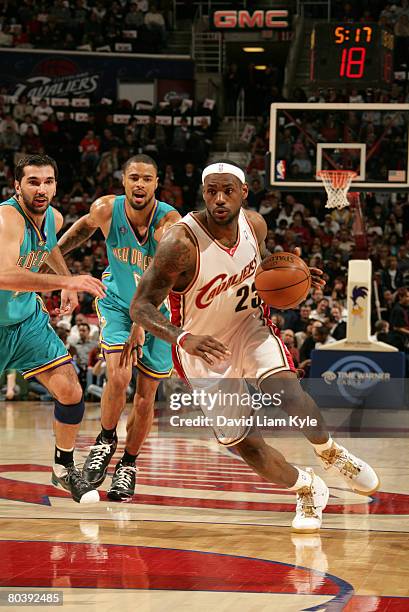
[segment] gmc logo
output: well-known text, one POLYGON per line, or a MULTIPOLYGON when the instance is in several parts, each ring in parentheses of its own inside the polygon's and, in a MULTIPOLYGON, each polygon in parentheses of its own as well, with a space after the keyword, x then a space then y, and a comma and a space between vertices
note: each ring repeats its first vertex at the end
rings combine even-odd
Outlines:
POLYGON ((237 28, 241 29, 252 28, 256 28, 260 29, 267 28, 273 29, 289 27, 288 16, 288 10, 256 10, 251 14, 246 10, 219 10, 214 12, 213 17, 213 23, 215 28, 222 29, 232 29, 237 28))

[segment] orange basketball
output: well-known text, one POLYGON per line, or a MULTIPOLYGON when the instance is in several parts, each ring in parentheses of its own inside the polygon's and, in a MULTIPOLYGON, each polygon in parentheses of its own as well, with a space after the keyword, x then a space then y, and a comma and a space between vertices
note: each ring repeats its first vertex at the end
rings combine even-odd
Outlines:
POLYGON ((267 304, 277 309, 283 310, 293 308, 302 302, 307 296, 311 286, 311 275, 307 264, 300 258, 294 254, 283 252, 279 252, 271 255, 264 259, 258 267, 256 271, 255 282, 256 289, 261 299, 267 304))

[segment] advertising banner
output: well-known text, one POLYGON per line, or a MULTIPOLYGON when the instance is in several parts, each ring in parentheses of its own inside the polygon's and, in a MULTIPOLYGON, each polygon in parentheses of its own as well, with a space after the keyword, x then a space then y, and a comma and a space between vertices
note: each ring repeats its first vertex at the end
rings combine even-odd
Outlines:
POLYGON ((0 49, 0 83, 9 96, 18 97, 23 94, 31 98, 88 97, 97 102, 103 97, 116 99, 119 80, 137 82, 148 81, 152 82, 158 79, 167 79, 188 80, 193 79, 193 62, 189 59, 180 59, 157 56, 133 56, 129 54, 121 54, 69 52, 27 50, 21 51, 0 49))
POLYGON ((405 355, 401 352, 379 352, 335 351, 313 350, 311 356, 312 360, 310 376, 311 380, 311 393, 319 405, 330 407, 357 407, 386 409, 403 407, 405 400, 405 355))

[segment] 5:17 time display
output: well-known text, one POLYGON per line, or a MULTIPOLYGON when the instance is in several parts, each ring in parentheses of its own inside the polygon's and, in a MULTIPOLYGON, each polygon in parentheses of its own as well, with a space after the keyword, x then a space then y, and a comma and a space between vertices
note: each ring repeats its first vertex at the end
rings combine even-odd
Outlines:
POLYGON ((392 80, 394 38, 392 33, 380 28, 375 24, 322 24, 315 24, 311 39, 311 80, 323 84, 340 85, 344 83, 371 85, 389 84, 392 80))

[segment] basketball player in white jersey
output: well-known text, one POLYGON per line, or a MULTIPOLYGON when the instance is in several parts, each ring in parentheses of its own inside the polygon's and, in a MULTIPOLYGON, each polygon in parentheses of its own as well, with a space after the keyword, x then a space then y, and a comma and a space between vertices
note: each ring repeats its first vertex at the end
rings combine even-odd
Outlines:
MULTIPOLYGON (((245 379, 253 379, 262 393, 273 395, 277 390, 277 377, 281 388, 286 384, 282 407, 288 414, 317 419, 317 427, 302 429, 326 469, 335 468, 354 492, 369 495, 379 487, 378 477, 370 466, 333 441, 313 400, 302 390, 290 356, 254 290, 254 279, 257 265, 267 253, 264 245, 267 229, 265 221, 258 213, 242 210, 242 204, 248 193, 244 172, 234 164, 221 162, 206 167, 202 176, 205 210, 188 214, 168 231, 160 243, 153 261, 141 280, 130 308, 131 318, 148 331, 173 345, 174 364, 181 376, 188 380, 193 388, 224 389, 223 382, 237 381, 237 388, 241 390, 245 379), (172 318, 170 323, 157 308, 169 295, 172 308, 172 318)), ((327 484, 310 469, 301 469, 288 463, 282 454, 267 444, 255 428, 248 430, 244 426, 233 436, 214 426, 215 435, 221 444, 234 445, 245 462, 264 479, 297 492, 297 510, 292 524, 294 531, 313 532, 319 530, 329 494, 327 484)), ((318 275, 320 271, 312 269, 314 286, 323 284, 318 275)), ((130 336, 127 360, 135 340, 130 336)))

